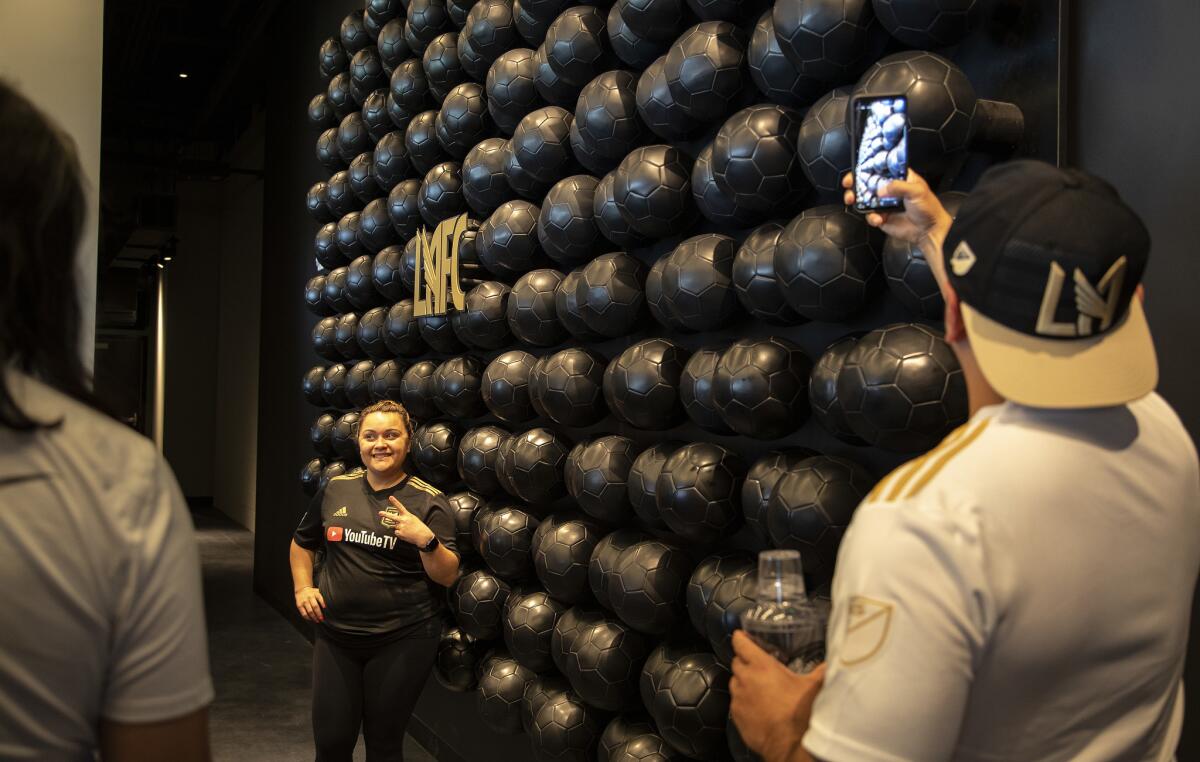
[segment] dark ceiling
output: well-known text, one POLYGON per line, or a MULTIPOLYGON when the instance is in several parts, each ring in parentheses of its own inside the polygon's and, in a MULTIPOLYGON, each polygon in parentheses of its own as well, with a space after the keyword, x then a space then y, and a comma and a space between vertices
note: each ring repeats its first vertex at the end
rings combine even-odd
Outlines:
POLYGON ((250 121, 262 91, 259 42, 281 0, 106 0, 104 11, 104 48, 101 187, 101 265, 130 254, 126 246, 141 228, 167 228, 172 217, 175 181, 184 178, 221 178, 230 172, 224 158, 250 121))

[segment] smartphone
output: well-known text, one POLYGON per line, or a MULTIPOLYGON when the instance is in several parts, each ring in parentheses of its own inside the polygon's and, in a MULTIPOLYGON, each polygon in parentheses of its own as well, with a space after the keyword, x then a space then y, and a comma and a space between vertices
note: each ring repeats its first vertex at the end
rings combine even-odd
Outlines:
POLYGON ((854 153, 854 175, 855 209, 861 212, 903 210, 901 199, 878 196, 878 189, 893 180, 904 180, 908 171, 907 152, 908 124, 907 99, 903 96, 859 96, 851 100, 854 153))

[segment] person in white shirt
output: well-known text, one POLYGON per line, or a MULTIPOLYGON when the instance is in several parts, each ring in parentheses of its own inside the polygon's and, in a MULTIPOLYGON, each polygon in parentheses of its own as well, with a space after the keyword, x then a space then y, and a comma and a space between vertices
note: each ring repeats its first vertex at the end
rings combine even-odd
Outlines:
POLYGON ((868 215, 868 223, 919 246, 938 278, 945 301, 945 330, 967 376, 972 417, 932 451, 897 468, 880 482, 857 510, 838 554, 825 667, 809 675, 792 675, 741 632, 736 633, 732 715, 747 743, 767 759, 836 762, 990 762, 1162 760, 1173 759, 1183 719, 1182 676, 1193 591, 1200 566, 1200 470, 1194 445, 1175 413, 1156 393, 1157 359, 1141 303, 1140 283, 1151 246, 1144 224, 1109 185, 1091 175, 1032 161, 1015 161, 988 170, 952 221, 919 175, 890 185, 886 193, 904 199, 904 212, 868 215))
POLYGON ((75 762, 161 760, 199 762, 210 759, 206 709, 212 700, 198 554, 191 520, 172 472, 149 441, 97 410, 78 351, 80 309, 76 292, 75 259, 85 214, 82 177, 72 142, 15 90, 0 81, 0 142, 7 150, 0 168, 0 586, 4 590, 0 645, 0 759, 75 762))

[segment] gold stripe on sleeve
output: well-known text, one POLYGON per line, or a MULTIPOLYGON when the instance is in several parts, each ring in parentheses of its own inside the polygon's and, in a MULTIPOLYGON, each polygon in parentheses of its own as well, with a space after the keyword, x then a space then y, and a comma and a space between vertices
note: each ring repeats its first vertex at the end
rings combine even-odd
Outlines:
POLYGON ((978 439, 992 419, 988 417, 951 445, 939 451, 937 457, 931 461, 920 477, 912 485, 905 497, 910 498, 919 493, 947 463, 978 439))

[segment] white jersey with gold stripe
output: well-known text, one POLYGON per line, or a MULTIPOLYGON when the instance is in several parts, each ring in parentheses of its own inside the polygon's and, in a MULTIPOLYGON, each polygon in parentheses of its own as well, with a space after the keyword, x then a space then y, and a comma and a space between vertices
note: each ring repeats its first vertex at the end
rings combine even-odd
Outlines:
POLYGON ((1183 713, 1181 680, 1193 590, 1200 564, 1200 474, 1195 447, 1173 411, 1156 393, 1123 407, 1083 410, 1040 410, 1009 403, 984 408, 929 453, 906 464, 881 481, 857 511, 841 547, 833 588, 826 683, 817 701, 805 747, 826 762, 1049 761, 1167 760, 1174 755, 1183 713))

